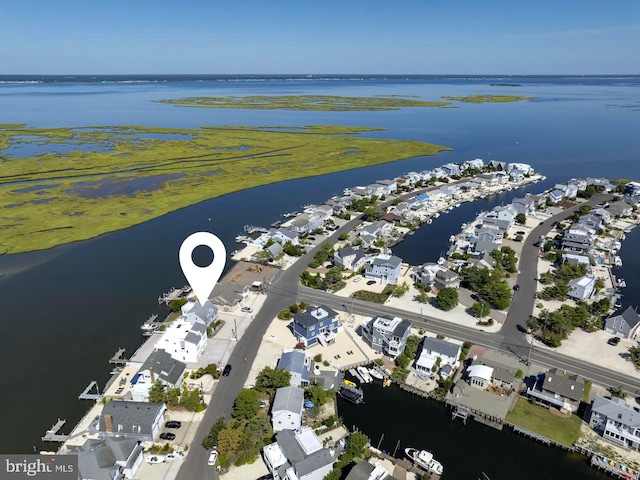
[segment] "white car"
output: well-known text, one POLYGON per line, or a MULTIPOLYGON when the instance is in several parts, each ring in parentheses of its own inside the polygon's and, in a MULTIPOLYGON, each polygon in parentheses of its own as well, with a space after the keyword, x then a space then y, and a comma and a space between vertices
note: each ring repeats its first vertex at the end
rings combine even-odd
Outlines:
POLYGON ((242 307, 241 310, 242 312, 249 313, 253 313, 253 309, 250 307, 242 307))
POLYGON ((355 283, 359 282, 362 278, 361 276, 356 276, 355 278, 354 276, 353 282, 355 283))
POLYGON ((218 453, 216 449, 212 449, 209 456, 208 461, 208 465, 212 466, 216 464, 218 456, 218 453))

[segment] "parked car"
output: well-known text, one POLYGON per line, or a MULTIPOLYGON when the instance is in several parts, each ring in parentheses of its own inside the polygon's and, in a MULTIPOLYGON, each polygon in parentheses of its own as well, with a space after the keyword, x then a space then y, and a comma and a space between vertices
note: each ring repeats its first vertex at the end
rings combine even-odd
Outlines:
POLYGON ((230 373, 232 369, 232 367, 230 364, 226 364, 224 368, 222 374, 222 376, 229 376, 230 373))
POLYGON ((159 438, 165 440, 174 440, 176 437, 176 435, 172 433, 168 432, 165 432, 160 434, 159 438))
POLYGON ((153 455, 155 456, 146 457, 146 462, 152 464, 157 464, 162 463, 166 460, 165 459, 163 456, 159 455, 153 455))
POLYGON ((359 282, 362 278, 361 276, 357 276, 353 278, 353 282, 355 283, 359 282))
POLYGON ((212 466, 216 464, 218 456, 218 453, 215 447, 211 450, 208 460, 208 465, 212 466))
POLYGON ((242 312, 249 313, 253 313, 253 309, 250 307, 242 307, 241 310, 242 312))
POLYGON ((519 284, 515 284, 513 287, 514 292, 515 291, 518 291, 520 289, 520 285, 519 284))
POLYGON ((368 282, 367 280, 367 285, 372 285, 376 283, 376 280, 369 280, 368 282))
POLYGON ((608 344, 614 346, 618 345, 620 341, 620 337, 616 337, 618 336, 610 338, 607 342, 608 344))
POLYGON ((179 421, 168 421, 165 423, 165 427, 168 428, 176 428, 176 429, 181 427, 181 422, 179 421))
POLYGON ((525 231, 519 230, 521 231, 516 231, 516 234, 521 235, 525 235, 526 233, 525 231))

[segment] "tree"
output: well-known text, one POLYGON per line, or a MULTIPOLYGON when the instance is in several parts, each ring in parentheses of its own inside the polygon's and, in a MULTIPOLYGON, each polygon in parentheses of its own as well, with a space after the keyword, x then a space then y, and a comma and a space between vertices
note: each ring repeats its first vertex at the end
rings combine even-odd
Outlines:
POLYGON ((395 361, 396 365, 402 369, 406 369, 409 365, 411 363, 411 359, 406 355, 404 353, 396 357, 395 361))
POLYGON ((382 216, 382 212, 381 212, 373 207, 374 206, 370 206, 365 209, 361 218, 365 221, 373 222, 378 220, 382 216))
POLYGON ((331 397, 331 393, 325 390, 320 386, 320 385, 316 384, 306 388, 305 392, 310 401, 314 403, 316 407, 317 406, 321 406, 325 404, 331 397))
POLYGON ((436 303, 438 307, 442 310, 447 311, 451 310, 458 305, 458 293, 456 289, 450 287, 446 287, 441 289, 436 297, 436 303))
POLYGON ((490 305, 487 304, 489 303, 482 301, 484 302, 478 302, 474 303, 471 309, 473 313, 477 318, 481 318, 489 314, 490 312, 490 305))
POLYGON ((242 430, 239 428, 234 428, 233 422, 229 422, 219 433, 218 438, 217 448, 220 453, 223 453, 228 455, 233 453, 238 450, 242 440, 242 430))
POLYGON ((240 419, 249 419, 258 414, 260 408, 259 403, 259 392, 254 389, 245 389, 247 388, 241 390, 235 401, 232 413, 233 418, 240 419))
POLYGON ((171 300, 168 304, 168 305, 172 312, 175 312, 180 311, 181 307, 187 303, 187 299, 185 298, 178 298, 180 299, 171 300))
POLYGON ((339 237, 339 240, 344 241, 348 240, 349 236, 350 235, 346 232, 342 232, 339 237))
POLYGON ((414 335, 410 335, 407 339, 404 350, 404 354, 410 359, 414 359, 416 357, 419 345, 420 345, 421 339, 419 336, 414 335))
POLYGON ((632 347, 631 346, 628 350, 629 356, 630 354, 630 359, 632 362, 636 367, 636 368, 640 368, 640 347, 636 346, 632 347))
POLYGON ((289 241, 287 241, 283 246, 283 250, 285 254, 292 256, 301 256, 306 253, 306 250, 300 245, 295 245, 289 241))
POLYGON ((220 432, 224 429, 225 425, 225 420, 222 416, 216 420, 216 421, 212 426, 208 435, 208 436, 203 439, 202 444, 204 448, 209 449, 218 444, 218 439, 220 432))
POLYGON ((523 213, 518 213, 515 218, 515 222, 520 225, 525 225, 526 223, 526 215, 523 213))
POLYGON ((256 390, 272 394, 277 388, 285 387, 290 385, 291 373, 287 370, 275 369, 269 366, 265 366, 260 372, 257 377, 255 385, 256 390))
POLYGON ((348 440, 346 452, 351 455, 355 459, 360 459, 364 457, 365 448, 369 443, 369 438, 364 434, 360 432, 353 432, 348 438, 348 440))
POLYGON ((158 379, 149 389, 149 402, 156 403, 163 403, 165 400, 165 387, 161 380, 158 379))

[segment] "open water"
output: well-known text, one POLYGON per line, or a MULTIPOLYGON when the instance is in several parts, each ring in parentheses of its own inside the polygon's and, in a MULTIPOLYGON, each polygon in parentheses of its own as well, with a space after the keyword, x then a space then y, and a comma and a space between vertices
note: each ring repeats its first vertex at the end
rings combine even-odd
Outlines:
MULTIPOLYGON (((244 223, 266 225, 306 203, 320 202, 348 187, 446 163, 478 158, 527 162, 548 177, 547 183, 528 188, 534 192, 574 176, 640 177, 637 157, 640 150, 640 77, 535 77, 513 78, 487 77, 260 77, 30 77, 0 76, 0 123, 24 123, 36 127, 77 127, 95 125, 154 125, 170 127, 196 127, 202 125, 280 125, 335 124, 383 127, 389 130, 369 134, 376 137, 419 140, 450 146, 455 150, 433 157, 415 158, 372 167, 260 187, 205 201, 131 228, 80 243, 29 254, 0 257, 0 328, 0 361, 3 366, 0 402, 0 452, 28 452, 42 447, 38 439, 60 416, 73 425, 90 405, 75 398, 92 379, 104 385, 109 373, 108 358, 121 346, 131 354, 141 341, 139 326, 149 315, 158 311, 157 295, 185 282, 176 260, 180 242, 193 231, 209 230, 220 236, 230 250, 244 223), (384 112, 320 112, 196 109, 153 103, 156 99, 192 96, 279 95, 287 94, 368 95, 402 94, 437 100, 441 95, 512 94, 537 96, 534 101, 505 104, 462 104, 458 109, 416 108, 384 112), (490 83, 518 83, 518 87, 491 87, 490 83)), ((441 445, 436 454, 446 460, 456 453, 459 459, 481 446, 500 459, 503 452, 521 456, 520 468, 545 463, 544 478, 587 478, 583 468, 557 451, 546 456, 533 443, 476 424, 451 432, 450 441, 441 445)), ((447 247, 447 238, 478 213, 523 192, 516 192, 466 205, 424 227, 395 250, 412 264, 436 260, 447 247)), ((417 403, 405 408, 365 417, 374 437, 390 421, 402 423, 402 411, 416 411, 430 428, 445 411, 417 403)), ((637 298, 640 291, 638 260, 629 253, 640 248, 640 235, 634 231, 623 247, 623 276, 627 282, 625 299, 637 298)), ((433 448, 431 440, 423 446, 433 448)))

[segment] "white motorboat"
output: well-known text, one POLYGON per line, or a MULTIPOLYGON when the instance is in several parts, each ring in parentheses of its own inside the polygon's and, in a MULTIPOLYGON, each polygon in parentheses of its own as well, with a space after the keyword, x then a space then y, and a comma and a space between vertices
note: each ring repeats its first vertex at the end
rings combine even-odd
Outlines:
POLYGON ((373 380, 367 368, 363 366, 356 367, 359 374, 362 378, 365 383, 371 383, 373 380))
POLYGON ((377 369, 373 368, 369 368, 369 374, 374 378, 381 380, 384 378, 383 374, 378 371, 377 369))
POLYGON ((405 453, 415 464, 424 469, 429 473, 433 473, 437 475, 442 475, 443 471, 443 467, 442 464, 433 458, 433 454, 425 450, 420 450, 412 448, 405 449, 405 453))

